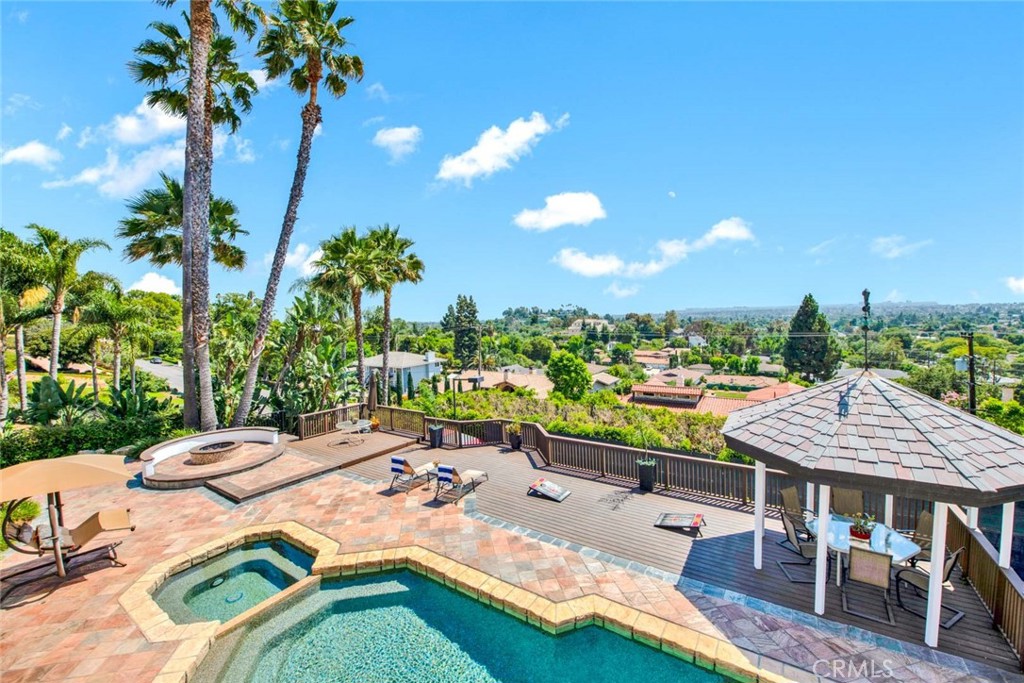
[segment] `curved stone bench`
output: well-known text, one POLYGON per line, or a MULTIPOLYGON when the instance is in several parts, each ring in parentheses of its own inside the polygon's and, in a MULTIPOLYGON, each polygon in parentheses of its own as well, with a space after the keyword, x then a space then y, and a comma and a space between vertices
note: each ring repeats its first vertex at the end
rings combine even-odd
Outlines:
POLYGON ((209 480, 231 475, 258 467, 281 455, 284 450, 284 444, 280 442, 278 429, 269 427, 244 427, 219 430, 185 436, 158 444, 144 451, 140 457, 144 464, 142 478, 144 486, 157 489, 176 489, 202 486, 209 480), (272 447, 256 459, 241 459, 232 466, 214 469, 200 465, 190 468, 196 471, 185 474, 162 474, 157 471, 157 466, 167 459, 187 454, 193 449, 205 445, 229 440, 247 443, 265 444, 272 447))

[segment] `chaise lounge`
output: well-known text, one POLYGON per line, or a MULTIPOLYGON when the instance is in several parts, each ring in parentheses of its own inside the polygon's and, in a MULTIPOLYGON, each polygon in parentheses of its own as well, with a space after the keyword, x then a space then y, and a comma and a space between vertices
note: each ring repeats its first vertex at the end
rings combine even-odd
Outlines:
POLYGON ((447 493, 455 494, 452 502, 457 502, 463 495, 474 490, 477 482, 488 479, 487 472, 479 470, 466 470, 462 473, 458 472, 454 466, 440 464, 437 468, 437 490, 435 494, 435 500, 447 493))

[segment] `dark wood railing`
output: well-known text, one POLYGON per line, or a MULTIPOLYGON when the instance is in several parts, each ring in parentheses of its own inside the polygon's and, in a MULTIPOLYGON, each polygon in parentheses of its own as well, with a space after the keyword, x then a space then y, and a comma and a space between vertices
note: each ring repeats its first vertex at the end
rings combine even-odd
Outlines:
POLYGON ((361 403, 341 406, 332 409, 311 413, 299 415, 298 420, 298 439, 306 439, 336 431, 339 422, 361 419, 365 405, 361 403))
POLYGON ((427 424, 431 426, 438 425, 443 427, 442 447, 460 448, 501 444, 507 442, 507 437, 504 427, 506 420, 484 420, 464 421, 439 418, 427 418, 427 424))
POLYGON ((960 567, 964 577, 974 589, 992 616, 994 627, 1000 630, 1019 658, 1024 669, 1024 605, 1024 583, 1012 568, 1002 568, 998 566, 998 552, 980 531, 971 529, 967 526, 965 513, 958 507, 951 505, 947 523, 947 550, 954 551, 962 547, 966 549, 960 561, 960 567))
POLYGON ((385 406, 378 406, 374 414, 380 420, 380 430, 425 437, 425 412, 385 406))

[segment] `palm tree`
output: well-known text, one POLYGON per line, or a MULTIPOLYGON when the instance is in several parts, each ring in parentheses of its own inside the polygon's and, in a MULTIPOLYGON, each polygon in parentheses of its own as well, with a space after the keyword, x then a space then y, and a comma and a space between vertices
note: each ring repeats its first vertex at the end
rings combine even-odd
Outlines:
POLYGON ((101 330, 103 335, 112 342, 113 352, 113 387, 121 388, 122 343, 131 340, 143 326, 147 316, 145 308, 138 303, 126 297, 120 286, 114 286, 92 294, 82 312, 80 320, 87 325, 95 325, 101 330))
MULTIPOLYGON (((391 339, 391 299, 393 287, 401 283, 417 283, 421 281, 425 263, 414 254, 405 252, 414 244, 412 240, 399 236, 399 228, 391 228, 387 223, 369 232, 368 239, 378 253, 379 260, 375 288, 383 293, 382 372, 386 385, 390 387, 389 372, 389 354, 391 339)), ((384 405, 389 405, 390 390, 385 390, 383 398, 384 405)))
MULTIPOLYGON (((116 236, 129 242, 124 250, 124 258, 134 262, 145 258, 158 267, 174 264, 180 266, 182 262, 182 225, 183 191, 180 181, 161 173, 163 188, 146 190, 126 203, 131 216, 120 221, 116 236)), ((250 234, 239 226, 236 204, 224 198, 210 197, 210 215, 211 249, 214 261, 230 270, 244 270, 246 263, 246 252, 233 243, 238 236, 250 234)))
POLYGON ((343 230, 340 234, 321 243, 323 254, 316 264, 317 272, 310 280, 310 287, 337 296, 347 296, 352 308, 357 351, 357 378, 360 384, 359 397, 361 403, 364 398, 364 385, 365 381, 362 297, 364 290, 372 288, 377 280, 379 256, 374 247, 367 239, 358 237, 354 226, 343 230))
POLYGON ((286 350, 281 369, 271 391, 271 395, 279 395, 285 379, 299 354, 306 349, 317 346, 327 329, 341 320, 336 320, 344 315, 344 301, 326 295, 318 291, 306 291, 303 296, 297 297, 287 312, 283 323, 282 338, 286 350))
POLYGON ((35 246, 38 251, 37 262, 40 282, 50 293, 50 311, 53 317, 49 371, 50 377, 56 380, 59 362, 60 335, 67 294, 79 279, 78 266, 79 259, 85 252, 98 248, 111 248, 104 241, 91 239, 70 240, 55 230, 38 225, 33 224, 28 227, 35 233, 35 246))
MULTIPOLYGON (((213 125, 226 123, 234 133, 241 123, 234 106, 247 113, 251 108, 251 95, 256 92, 255 81, 232 60, 235 44, 231 37, 215 36, 215 24, 209 0, 190 0, 190 15, 185 18, 191 32, 187 41, 174 26, 159 21, 152 26, 166 39, 162 42, 147 40, 135 50, 141 59, 128 65, 137 81, 157 86, 146 98, 149 104, 186 118, 186 161, 183 200, 181 253, 183 310, 184 423, 187 428, 201 425, 205 431, 217 427, 209 363, 209 285, 208 281, 209 239, 208 208, 212 183, 213 125), (195 368, 199 365, 200 405, 196 405, 195 368)), ((252 37, 257 29, 252 16, 262 16, 262 11, 247 1, 222 0, 221 6, 227 11, 233 27, 252 37)))
MULTIPOLYGON (((33 256, 35 250, 34 246, 25 242, 9 231, 0 229, 0 305, 3 309, 0 313, 0 347, 6 348, 6 337, 12 330, 15 338, 15 367, 19 390, 19 409, 24 412, 27 408, 27 383, 24 341, 24 325, 46 316, 50 310, 44 304, 48 292, 40 284, 36 262, 33 256)), ((0 389, 0 399, 6 407, 6 394, 4 389, 0 389)), ((2 380, 5 386, 7 381, 6 366, 0 369, 4 376, 2 380)), ((4 418, 7 408, 0 408, 0 423, 4 418)), ((4 351, 0 351, 0 358, 4 358, 4 351)))
POLYGON ((316 0, 285 0, 278 5, 278 15, 270 17, 268 28, 261 39, 257 55, 264 58, 267 77, 273 79, 288 73, 291 88, 300 94, 308 94, 308 100, 301 111, 302 126, 295 171, 278 243, 269 276, 260 317, 255 333, 241 398, 232 425, 243 425, 250 409, 267 334, 273 317, 276 295, 304 190, 304 183, 309 163, 314 132, 322 120, 322 111, 317 99, 322 79, 328 93, 340 99, 347 92, 347 80, 362 80, 363 64, 359 57, 342 52, 347 43, 341 32, 354 21, 350 16, 332 20, 338 4, 335 0, 324 2, 316 0))

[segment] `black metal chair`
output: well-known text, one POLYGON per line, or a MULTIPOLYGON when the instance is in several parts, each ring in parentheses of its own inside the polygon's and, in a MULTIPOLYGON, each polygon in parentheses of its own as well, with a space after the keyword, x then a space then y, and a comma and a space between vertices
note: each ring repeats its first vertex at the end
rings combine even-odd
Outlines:
MULTIPOLYGON (((786 566, 810 566, 817 558, 817 541, 802 540, 799 536, 793 521, 788 515, 783 514, 782 519, 788 542, 803 559, 803 561, 776 561, 783 573, 790 582, 797 583, 815 583, 814 578, 806 579, 796 578, 786 566)), ((827 558, 827 565, 826 576, 831 572, 831 558, 830 554, 827 558)))
POLYGON ((921 552, 908 560, 908 563, 912 566, 916 566, 918 562, 930 562, 931 558, 932 544, 933 516, 930 511, 923 510, 918 517, 915 529, 911 530, 901 530, 900 533, 908 537, 917 545, 921 548, 921 552))
MULTIPOLYGON (((809 512, 812 517, 814 512, 800 505, 799 494, 795 485, 780 490, 783 502, 781 513, 782 517, 788 517, 795 530, 797 538, 801 541, 808 542, 814 540, 815 536, 806 525, 809 512)), ((781 546, 796 553, 801 554, 799 550, 788 537, 776 543, 781 546)))
MULTIPOLYGON (((914 589, 915 594, 919 598, 927 599, 930 576, 930 573, 922 570, 918 566, 899 570, 896 574, 896 593, 898 605, 903 609, 922 618, 926 618, 925 614, 904 604, 900 589, 902 584, 906 584, 914 589)), ((965 552, 966 548, 962 547, 946 558, 942 570, 942 581, 944 585, 949 580, 953 569, 961 555, 965 552)), ((945 629, 951 629, 960 619, 964 618, 964 613, 946 605, 942 605, 942 610, 946 610, 952 613, 950 618, 939 624, 945 629)))
POLYGON ((849 549, 848 565, 845 569, 841 590, 843 612, 881 623, 896 624, 891 606, 890 597, 892 556, 886 553, 880 553, 853 545, 849 549), (878 588, 883 591, 883 602, 887 618, 884 619, 867 613, 857 611, 849 607, 847 588, 849 583, 855 583, 878 588))
POLYGON ((864 513, 864 497, 863 492, 859 490, 838 488, 832 488, 831 507, 832 511, 840 516, 851 517, 855 515, 864 513))

